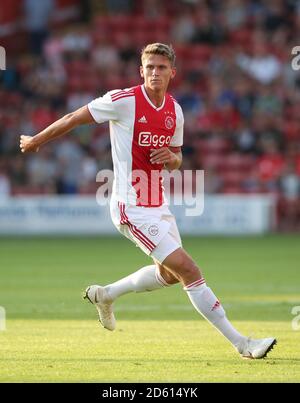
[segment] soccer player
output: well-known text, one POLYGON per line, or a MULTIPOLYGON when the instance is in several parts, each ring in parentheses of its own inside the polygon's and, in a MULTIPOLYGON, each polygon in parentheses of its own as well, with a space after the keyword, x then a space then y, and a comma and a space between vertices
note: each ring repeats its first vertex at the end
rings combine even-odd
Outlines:
POLYGON ((85 296, 97 309, 101 324, 108 330, 114 330, 116 325, 113 310, 113 302, 119 297, 130 292, 140 292, 156 290, 180 282, 196 310, 202 315, 224 335, 243 358, 264 358, 276 343, 275 338, 251 339, 240 334, 232 325, 227 318, 224 310, 218 299, 207 285, 198 266, 183 248, 175 220, 165 201, 159 173, 164 167, 171 171, 180 167, 182 160, 183 129, 184 121, 181 108, 172 96, 166 92, 170 81, 176 74, 174 51, 172 47, 161 43, 154 43, 146 46, 142 51, 140 73, 144 83, 133 88, 111 91, 77 110, 64 116, 33 137, 21 135, 20 146, 22 152, 38 151, 39 147, 83 124, 110 122, 110 132, 114 170, 114 180, 111 201, 111 217, 116 228, 153 259, 154 264, 146 266, 124 278, 106 286, 92 285, 86 289, 85 296))

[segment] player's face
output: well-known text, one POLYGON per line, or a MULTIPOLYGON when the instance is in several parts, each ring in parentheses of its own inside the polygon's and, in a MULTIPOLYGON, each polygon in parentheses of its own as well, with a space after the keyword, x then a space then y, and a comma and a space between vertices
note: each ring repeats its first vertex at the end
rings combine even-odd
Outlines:
POLYGON ((143 60, 143 64, 140 68, 141 77, 144 78, 144 83, 146 87, 156 92, 159 91, 166 91, 170 80, 174 77, 176 73, 176 69, 172 67, 170 62, 166 56, 160 55, 155 55, 150 55, 143 60))

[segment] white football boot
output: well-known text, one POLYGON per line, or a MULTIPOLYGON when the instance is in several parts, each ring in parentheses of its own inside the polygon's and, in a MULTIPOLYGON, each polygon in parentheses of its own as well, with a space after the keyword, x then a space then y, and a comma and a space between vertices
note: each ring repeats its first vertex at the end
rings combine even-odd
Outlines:
POLYGON ((268 353, 274 346, 277 342, 275 338, 252 339, 248 338, 240 345, 242 346, 237 347, 237 351, 241 354, 242 358, 255 359, 260 359, 266 357, 268 353))
POLYGON ((115 330, 116 324, 115 317, 114 317, 112 301, 111 301, 105 288, 97 285, 90 285, 85 291, 84 299, 88 299, 92 304, 94 304, 98 312, 99 320, 103 327, 111 331, 115 330))

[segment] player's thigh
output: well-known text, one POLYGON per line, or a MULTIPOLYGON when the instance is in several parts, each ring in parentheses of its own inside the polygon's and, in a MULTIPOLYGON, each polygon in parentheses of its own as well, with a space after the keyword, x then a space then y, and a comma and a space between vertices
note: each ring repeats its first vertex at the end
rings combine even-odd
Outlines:
POLYGON ((169 214, 164 214, 162 217, 162 219, 167 220, 165 221, 169 222, 170 226, 168 233, 178 244, 181 248, 182 246, 182 242, 181 238, 177 225, 176 220, 173 214, 168 210, 169 214))

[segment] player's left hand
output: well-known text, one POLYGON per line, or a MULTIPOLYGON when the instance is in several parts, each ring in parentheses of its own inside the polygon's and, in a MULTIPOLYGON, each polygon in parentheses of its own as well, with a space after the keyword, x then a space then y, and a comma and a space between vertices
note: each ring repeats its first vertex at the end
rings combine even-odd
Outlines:
POLYGON ((161 147, 163 148, 155 149, 151 149, 150 152, 150 162, 153 164, 169 164, 175 161, 176 159, 176 155, 171 151, 170 151, 168 147, 161 147))

